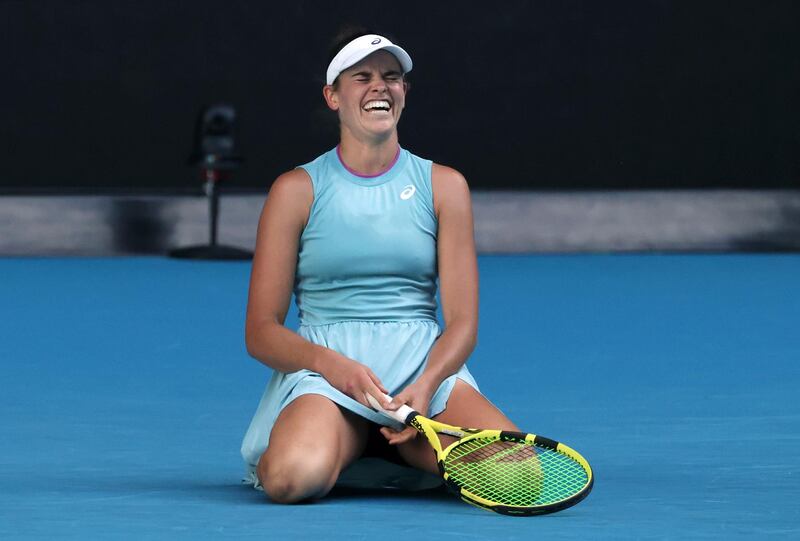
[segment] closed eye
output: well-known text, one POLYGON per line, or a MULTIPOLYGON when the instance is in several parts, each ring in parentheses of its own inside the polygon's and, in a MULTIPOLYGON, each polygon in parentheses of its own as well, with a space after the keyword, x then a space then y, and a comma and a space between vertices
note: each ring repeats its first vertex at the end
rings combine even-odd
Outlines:
MULTIPOLYGON (((362 71, 352 74, 352 78, 356 81, 362 83, 366 83, 372 80, 372 73, 362 71)), ((396 82, 402 80, 402 73, 397 71, 389 71, 382 74, 382 78, 387 81, 396 82)))
POLYGON ((367 72, 363 71, 361 72, 357 72, 353 74, 352 73, 352 78, 360 82, 366 82, 370 80, 371 78, 371 74, 367 72))

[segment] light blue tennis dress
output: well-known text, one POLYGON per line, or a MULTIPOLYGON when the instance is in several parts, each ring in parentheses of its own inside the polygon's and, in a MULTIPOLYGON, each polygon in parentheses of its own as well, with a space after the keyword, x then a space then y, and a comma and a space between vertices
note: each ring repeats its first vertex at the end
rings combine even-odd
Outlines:
MULTIPOLYGON (((371 368, 391 394, 396 394, 421 375, 431 348, 441 331, 436 319, 437 259, 437 219, 434 211, 431 178, 432 163, 401 148, 393 165, 383 173, 372 177, 360 176, 346 168, 340 158, 337 147, 302 167, 311 177, 314 196, 309 218, 300 240, 294 291, 300 319, 298 334, 309 341, 332 349, 371 368)), ((334 388, 319 374, 306 370, 289 373, 274 371, 243 441, 241 451, 247 466, 249 478, 255 480, 255 466, 268 445, 271 430, 281 410, 298 397, 305 394, 319 394, 376 423, 393 426, 394 421, 362 405, 334 388)), ((478 389, 465 365, 457 374, 446 379, 432 398, 428 414, 435 415, 443 411, 457 377, 478 389)))

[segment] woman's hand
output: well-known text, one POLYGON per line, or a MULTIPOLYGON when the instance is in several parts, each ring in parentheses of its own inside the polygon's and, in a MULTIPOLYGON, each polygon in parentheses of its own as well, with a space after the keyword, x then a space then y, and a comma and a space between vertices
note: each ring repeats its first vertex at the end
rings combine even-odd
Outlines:
POLYGON ((331 349, 332 355, 323 363, 324 367, 320 369, 320 374, 335 388, 368 408, 373 409, 365 398, 365 394, 370 393, 384 408, 390 404, 382 397, 389 392, 369 367, 336 352, 331 349))
MULTIPOLYGON (((427 416, 431 398, 438 387, 425 379, 421 378, 408 386, 401 392, 395 396, 390 404, 384 409, 391 410, 396 410, 401 406, 405 404, 421 414, 427 416)), ((417 430, 412 427, 405 427, 402 431, 397 431, 389 427, 382 427, 380 430, 390 445, 398 445, 410 441, 418 434, 417 430)))

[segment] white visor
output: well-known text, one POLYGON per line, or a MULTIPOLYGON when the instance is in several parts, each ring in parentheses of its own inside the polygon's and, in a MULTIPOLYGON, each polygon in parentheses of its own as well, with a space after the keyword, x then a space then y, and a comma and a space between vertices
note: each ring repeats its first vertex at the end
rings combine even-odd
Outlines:
POLYGON ((354 65, 377 50, 386 50, 396 57, 404 74, 410 72, 413 64, 411 58, 405 50, 394 44, 388 39, 380 35, 368 34, 354 39, 342 48, 333 59, 327 69, 326 80, 328 85, 332 84, 341 72, 354 65))

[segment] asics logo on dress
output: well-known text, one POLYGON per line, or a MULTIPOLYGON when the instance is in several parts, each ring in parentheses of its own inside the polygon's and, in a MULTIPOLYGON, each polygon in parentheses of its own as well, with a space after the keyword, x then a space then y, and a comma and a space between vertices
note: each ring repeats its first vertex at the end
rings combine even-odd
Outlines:
POLYGON ((407 185, 403 190, 400 195, 400 199, 406 200, 410 199, 415 193, 416 192, 416 188, 412 185, 407 185))

